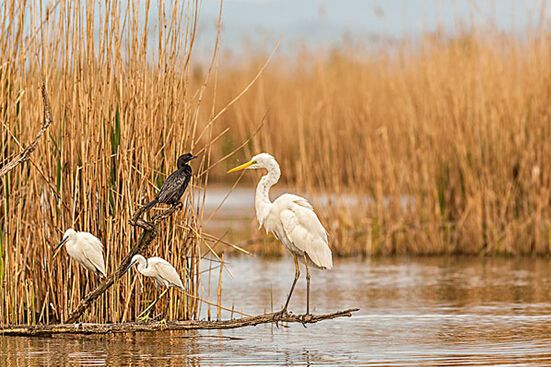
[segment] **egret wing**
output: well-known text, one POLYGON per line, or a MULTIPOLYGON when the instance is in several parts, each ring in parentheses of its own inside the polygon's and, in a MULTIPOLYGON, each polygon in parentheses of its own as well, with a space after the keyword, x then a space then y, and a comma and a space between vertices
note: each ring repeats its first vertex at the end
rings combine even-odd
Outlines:
POLYGON ((95 236, 88 232, 80 232, 78 236, 84 239, 88 242, 90 243, 90 245, 94 247, 100 249, 98 250, 103 251, 103 245, 101 241, 95 236))
POLYGON ((154 267, 157 273, 162 279, 166 281, 172 286, 179 288, 183 291, 184 287, 180 277, 176 270, 170 263, 165 260, 161 258, 156 258, 154 262, 149 259, 150 264, 154 267))
POLYGON ((305 199, 296 195, 286 194, 284 204, 280 209, 279 215, 285 234, 290 242, 301 251, 305 252, 313 263, 320 268, 332 269, 332 254, 328 244, 328 240, 327 233, 318 218, 309 202, 305 199))
POLYGON ((83 256, 92 264, 94 268, 104 276, 106 276, 106 269, 104 260, 103 255, 103 246, 101 242, 98 238, 87 232, 82 232, 82 240, 81 251, 83 256))

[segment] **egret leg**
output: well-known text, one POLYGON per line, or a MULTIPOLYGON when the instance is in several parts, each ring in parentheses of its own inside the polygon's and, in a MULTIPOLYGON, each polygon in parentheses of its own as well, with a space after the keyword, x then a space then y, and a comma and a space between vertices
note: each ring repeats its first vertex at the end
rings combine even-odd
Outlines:
POLYGON ((147 320, 148 318, 147 316, 151 310, 166 293, 168 292, 169 288, 167 288, 141 313, 138 315, 138 319, 143 320, 147 320))
MULTIPOLYGON (((170 296, 169 298, 162 314, 162 320, 160 321, 164 321, 166 324, 166 319, 168 310, 170 303, 170 296)), ((167 289, 168 291, 168 288, 167 289)))
POLYGON ((295 271, 295 277, 290 291, 284 307, 282 310, 274 314, 274 319, 276 327, 278 327, 278 322, 280 321, 281 317, 287 313, 287 309, 293 292, 297 282, 300 276, 300 271, 298 262, 298 258, 294 255, 295 271))
POLYGON ((308 315, 310 314, 309 309, 309 301, 310 285, 310 281, 311 277, 310 275, 308 263, 307 258, 305 253, 304 256, 304 261, 306 269, 306 273, 307 289, 306 308, 306 315, 308 315))
POLYGON ((299 266, 298 259, 295 255, 294 257, 295 269, 295 277, 291 288, 286 302, 284 307, 281 313, 285 313, 287 310, 291 297, 297 282, 300 276, 300 271, 299 266))
POLYGON ((88 272, 86 272, 85 275, 86 279, 84 291, 87 293, 89 288, 89 282, 90 280, 88 272))

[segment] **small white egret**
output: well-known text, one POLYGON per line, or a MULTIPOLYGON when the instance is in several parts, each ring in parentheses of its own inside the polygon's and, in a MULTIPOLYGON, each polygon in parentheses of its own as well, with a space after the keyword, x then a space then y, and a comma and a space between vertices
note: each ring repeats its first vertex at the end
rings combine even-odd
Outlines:
MULTIPOLYGON (((174 267, 167 261, 159 257, 151 257, 147 259, 140 254, 133 256, 128 268, 129 268, 138 263, 137 268, 138 272, 147 277, 152 277, 157 285, 166 289, 158 296, 156 300, 149 305, 138 317, 142 319, 147 319, 148 312, 152 309, 162 296, 172 288, 177 288, 184 292, 185 290, 181 278, 174 267), (143 314, 147 316, 142 318, 143 314)), ((166 315, 166 308, 165 311, 163 315, 166 315)))
POLYGON ((106 269, 103 254, 103 246, 100 240, 89 232, 77 232, 73 229, 69 227, 64 234, 62 240, 55 248, 56 251, 65 244, 65 247, 69 256, 75 260, 91 272, 98 274, 101 277, 106 277, 106 269))
POLYGON ((260 179, 256 191, 255 204, 256 214, 260 227, 264 226, 266 232, 271 232, 287 249, 293 255, 295 264, 295 277, 284 308, 278 313, 281 315, 285 314, 295 286, 300 276, 300 271, 298 261, 300 260, 305 264, 307 285, 306 316, 310 315, 309 304, 310 280, 309 264, 321 269, 332 269, 332 253, 328 245, 327 233, 314 211, 310 203, 305 199, 299 196, 291 194, 283 194, 271 203, 269 196, 269 191, 272 186, 277 183, 280 177, 280 168, 274 157, 267 153, 261 153, 256 155, 248 162, 232 169, 228 173, 239 171, 245 169, 266 169, 268 173, 260 179))

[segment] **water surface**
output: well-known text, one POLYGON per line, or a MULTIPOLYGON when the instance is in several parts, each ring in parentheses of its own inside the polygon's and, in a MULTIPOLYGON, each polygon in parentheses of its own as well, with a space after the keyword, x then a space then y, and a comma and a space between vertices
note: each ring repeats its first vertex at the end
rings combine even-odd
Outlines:
MULTIPOLYGON (((273 365, 288 366, 350 365, 393 366, 521 365, 542 366, 551 365, 551 307, 549 294, 551 290, 551 261, 546 259, 399 258, 364 261, 337 260, 333 271, 313 271, 312 300, 316 314, 357 306, 362 309, 353 318, 331 320, 304 327, 294 324, 279 329, 269 325, 223 331, 171 332, 133 334, 110 336, 68 336, 49 338, 16 338, 0 337, 0 365, 12 366, 55 365, 114 365, 118 364, 151 365, 234 366, 273 365)), ((233 276, 225 273, 223 303, 247 313, 254 314, 270 310, 273 298, 274 307, 281 307, 292 280, 293 266, 289 258, 268 261, 248 257, 228 259, 233 276)), ((305 284, 302 278, 290 308, 296 313, 303 312, 305 304, 305 284)))

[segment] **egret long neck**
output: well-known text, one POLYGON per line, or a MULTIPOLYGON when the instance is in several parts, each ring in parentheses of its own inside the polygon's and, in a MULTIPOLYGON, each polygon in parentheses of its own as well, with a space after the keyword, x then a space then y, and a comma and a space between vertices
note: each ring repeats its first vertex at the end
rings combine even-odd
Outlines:
POLYGON ((262 177, 257 186, 255 200, 255 207, 257 216, 260 226, 262 226, 266 217, 267 217, 272 204, 269 197, 269 191, 272 186, 277 183, 280 177, 280 170, 279 166, 275 160, 270 163, 268 167, 266 167, 268 171, 267 174, 262 177))
POLYGON ((143 256, 139 255, 138 254, 137 260, 138 264, 137 267, 139 272, 142 273, 147 269, 147 261, 143 256))

